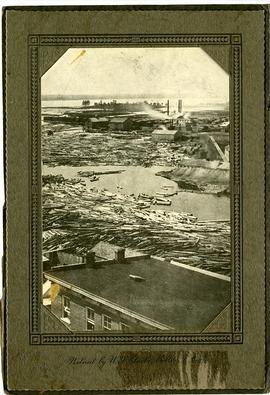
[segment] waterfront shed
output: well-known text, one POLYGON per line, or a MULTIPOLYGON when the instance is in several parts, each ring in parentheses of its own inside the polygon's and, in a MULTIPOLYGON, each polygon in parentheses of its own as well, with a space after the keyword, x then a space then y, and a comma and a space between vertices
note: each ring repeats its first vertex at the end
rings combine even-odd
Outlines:
POLYGON ((108 119, 104 117, 98 118, 92 117, 94 118, 89 118, 87 126, 92 129, 98 129, 107 128, 109 123, 109 121, 108 119))
POLYGON ((132 120, 128 117, 114 117, 116 118, 112 118, 109 125, 110 130, 129 130, 132 128, 133 124, 132 120))
POLYGON ((164 128, 162 129, 155 129, 152 133, 152 140, 155 142, 172 142, 177 141, 181 139, 181 133, 180 131, 175 129, 171 130, 164 128))

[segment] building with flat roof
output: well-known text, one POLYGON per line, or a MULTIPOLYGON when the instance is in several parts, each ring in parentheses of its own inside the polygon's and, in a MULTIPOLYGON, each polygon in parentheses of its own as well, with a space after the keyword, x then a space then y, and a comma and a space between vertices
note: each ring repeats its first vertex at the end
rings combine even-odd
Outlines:
POLYGON ((110 120, 109 126, 110 130, 114 131, 119 130, 130 130, 132 127, 133 123, 130 117, 115 117, 110 120))
POLYGON ((158 330, 176 330, 182 332, 202 332, 230 302, 230 280, 224 276, 214 274, 189 266, 178 264, 147 256, 135 256, 125 257, 125 249, 120 249, 114 259, 100 260, 90 260, 86 263, 76 266, 72 265, 45 272, 43 277, 51 282, 51 291, 53 296, 50 307, 52 314, 65 323, 73 331, 111 331, 138 332, 158 330))
POLYGON ((171 130, 164 127, 165 128, 161 128, 155 129, 152 133, 152 140, 155 142, 172 142, 177 141, 181 139, 181 133, 179 130, 175 129, 173 129, 171 130))
POLYGON ((92 117, 88 119, 85 126, 85 130, 87 131, 90 129, 103 129, 108 127, 109 123, 109 119, 104 117, 96 118, 97 117, 92 117))

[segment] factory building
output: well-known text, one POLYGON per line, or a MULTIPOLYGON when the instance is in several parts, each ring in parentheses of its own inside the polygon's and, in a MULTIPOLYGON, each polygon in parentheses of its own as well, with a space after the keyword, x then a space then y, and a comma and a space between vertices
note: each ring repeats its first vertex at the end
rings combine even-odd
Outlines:
POLYGON ((96 247, 97 256, 93 252, 88 262, 78 265, 70 265, 54 270, 50 270, 44 273, 46 284, 49 284, 51 304, 46 303, 46 308, 72 331, 101 331, 146 332, 157 330, 176 330, 193 333, 203 331, 230 302, 230 281, 228 277, 208 272, 182 264, 167 261, 147 255, 139 255, 134 251, 127 254, 125 249, 105 243, 96 247), (106 255, 110 259, 102 259, 101 255, 106 255))
POLYGON ((87 122, 86 123, 86 130, 91 129, 102 129, 107 128, 109 124, 109 120, 108 119, 104 117, 98 118, 92 117, 94 118, 89 118, 87 122))
POLYGON ((109 124, 109 129, 113 131, 120 130, 129 130, 132 128, 133 124, 132 120, 128 117, 114 117, 116 118, 112 118, 109 124))
POLYGON ((179 130, 175 129, 173 129, 171 130, 164 127, 163 128, 159 128, 155 129, 152 133, 152 140, 155 142, 172 142, 181 140, 181 133, 179 130))

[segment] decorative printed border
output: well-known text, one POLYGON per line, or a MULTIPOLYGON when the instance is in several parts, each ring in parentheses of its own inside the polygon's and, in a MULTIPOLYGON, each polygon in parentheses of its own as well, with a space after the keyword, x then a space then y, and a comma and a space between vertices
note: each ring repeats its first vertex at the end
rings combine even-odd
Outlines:
POLYGON ((39 170, 40 166, 39 147, 40 141, 39 137, 40 123, 40 115, 39 103, 40 99, 39 68, 38 57, 39 51, 37 46, 32 46, 30 49, 30 58, 31 76, 30 81, 31 103, 30 109, 31 121, 31 157, 32 161, 31 168, 31 187, 30 185, 31 195, 30 199, 31 203, 31 244, 30 246, 31 250, 30 283, 31 281, 30 295, 31 299, 30 322, 31 333, 35 333, 40 331, 41 323, 40 313, 41 293, 40 286, 42 280, 41 273, 41 261, 39 241, 40 228, 39 226, 41 209, 39 200, 40 192, 39 170))
POLYGON ((135 344, 162 343, 185 344, 223 344, 232 343, 232 334, 210 334, 200 335, 196 334, 186 335, 177 335, 172 334, 160 335, 154 334, 130 335, 124 336, 121 334, 117 335, 113 334, 109 336, 107 335, 91 335, 91 336, 83 334, 79 335, 67 335, 47 334, 45 335, 41 335, 39 339, 41 344, 53 344, 57 343, 64 344, 78 344, 82 343, 93 344, 102 344, 106 343, 121 344, 135 344))
POLYGON ((115 45, 117 46, 138 44, 151 46, 152 45, 184 45, 193 46, 215 44, 231 44, 231 36, 228 34, 201 34, 193 35, 195 34, 179 35, 141 35, 136 34, 132 35, 71 35, 37 35, 28 37, 30 45, 51 46, 57 45, 78 46, 84 45, 99 46, 115 45))
POLYGON ((185 35, 32 35, 28 37, 29 51, 30 93, 30 109, 31 161, 30 165, 31 173, 31 229, 30 284, 30 344, 37 345, 64 344, 165 344, 238 344, 243 342, 242 305, 242 184, 242 137, 241 128, 242 124, 241 107, 242 96, 241 35, 237 34, 189 34, 185 35), (180 46, 229 45, 231 49, 231 101, 230 106, 231 126, 231 209, 232 215, 231 222, 232 244, 232 333, 198 334, 160 333, 150 334, 112 334, 108 335, 68 334, 41 334, 41 286, 42 282, 41 259, 42 255, 41 246, 41 176, 40 169, 41 165, 40 140, 41 119, 39 64, 39 52, 42 46, 61 46, 69 47, 94 46, 104 47, 117 46, 180 46))
POLYGON ((231 156, 233 165, 233 203, 233 210, 234 238, 233 242, 234 262, 234 269, 232 273, 232 278, 234 295, 232 306, 232 319, 234 336, 235 340, 242 338, 242 253, 241 249, 242 233, 241 221, 242 215, 242 203, 242 187, 241 183, 242 179, 241 174, 241 122, 241 45, 234 45, 232 48, 232 84, 233 106, 233 137, 232 141, 233 151, 233 156, 231 156))

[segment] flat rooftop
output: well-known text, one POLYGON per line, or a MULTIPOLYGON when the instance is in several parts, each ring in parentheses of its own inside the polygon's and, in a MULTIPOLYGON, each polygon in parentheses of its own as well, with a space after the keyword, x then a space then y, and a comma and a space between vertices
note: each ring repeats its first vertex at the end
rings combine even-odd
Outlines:
POLYGON ((152 258, 134 258, 124 263, 103 263, 97 269, 89 266, 64 269, 66 270, 49 271, 45 273, 52 281, 58 282, 62 281, 102 298, 124 308, 165 325, 183 332, 199 332, 205 329, 210 323, 226 306, 230 301, 230 282, 200 272, 177 266, 167 262, 152 258), (129 275, 142 277, 141 281, 137 281, 129 275))

